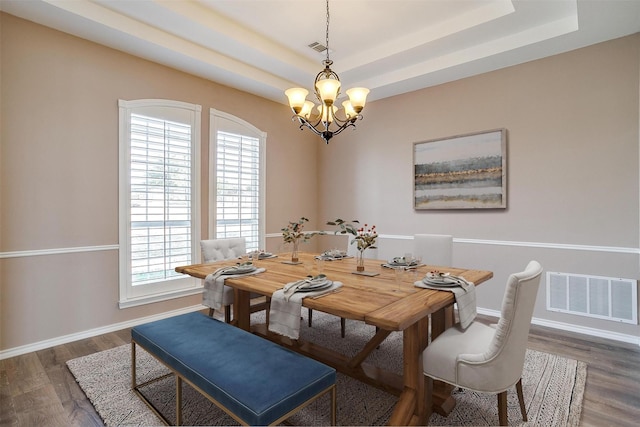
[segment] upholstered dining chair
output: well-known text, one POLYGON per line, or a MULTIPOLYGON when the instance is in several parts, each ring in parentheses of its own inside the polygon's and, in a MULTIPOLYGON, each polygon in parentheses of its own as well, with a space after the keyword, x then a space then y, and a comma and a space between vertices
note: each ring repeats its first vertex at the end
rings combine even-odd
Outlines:
MULTIPOLYGON (((475 321, 463 331, 456 326, 450 328, 434 339, 423 352, 423 368, 427 381, 439 380, 460 387, 480 392, 496 393, 498 397, 498 412, 500 425, 507 425, 507 390, 515 384, 523 420, 527 419, 521 380, 531 320, 543 267, 536 261, 530 261, 524 271, 510 275, 508 279, 502 303, 501 316, 495 328, 475 321)), ((427 385, 427 390, 432 390, 432 383, 427 385)))
POLYGON ((453 252, 452 248, 453 244, 453 238, 451 235, 431 234, 414 234, 414 256, 420 256, 424 264, 442 266, 452 266, 452 260, 453 252))
MULTIPOLYGON (((423 264, 439 266, 452 266, 453 262, 453 237, 450 235, 436 234, 414 234, 414 250, 413 255, 422 259, 423 264)), ((446 326, 450 326, 454 324, 456 320, 456 315, 454 305, 445 309, 446 326)))
MULTIPOLYGON (((226 260, 238 258, 246 254, 246 243, 245 238, 227 238, 223 239, 201 240, 201 249, 204 264, 222 260, 226 260)), ((224 286, 222 304, 224 308, 224 315, 226 324, 231 321, 231 306, 234 301, 234 289, 228 286, 224 286)), ((208 305, 209 298, 206 297, 208 291, 205 287, 203 297, 203 304, 209 307, 209 316, 213 317, 214 313, 214 309, 208 305)), ((252 306, 252 312, 266 308, 266 304, 252 306)), ((262 296, 258 294, 251 294, 250 297, 255 299, 262 296)))

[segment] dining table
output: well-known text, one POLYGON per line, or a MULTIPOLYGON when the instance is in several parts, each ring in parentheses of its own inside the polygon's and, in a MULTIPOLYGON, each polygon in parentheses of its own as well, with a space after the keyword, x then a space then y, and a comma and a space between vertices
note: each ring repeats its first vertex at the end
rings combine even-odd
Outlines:
MULTIPOLYGON (((291 254, 281 253, 267 259, 254 259, 253 264, 266 270, 259 274, 228 277, 223 284, 234 288, 233 323, 238 327, 264 337, 335 368, 337 371, 398 396, 397 402, 389 419, 388 425, 426 425, 433 410, 446 417, 455 406, 455 399, 451 396, 452 386, 436 381, 432 385, 424 378, 422 353, 429 343, 454 323, 453 308, 456 299, 451 291, 416 287, 413 283, 433 271, 460 277, 477 286, 493 277, 492 271, 445 266, 428 265, 428 260, 423 264, 398 274, 394 269, 385 267, 386 260, 365 259, 364 271, 357 271, 356 259, 348 257, 316 264, 317 253, 300 253, 298 262, 291 262, 291 254), (303 307, 375 326, 375 333, 357 354, 348 356, 314 343, 287 337, 269 331, 267 324, 251 324, 251 294, 262 294, 268 299, 286 284, 319 272, 319 267, 329 279, 343 283, 339 290, 317 297, 301 299, 303 307), (394 331, 402 332, 403 360, 402 373, 393 372, 366 362, 367 357, 394 331)), ((174 271, 203 279, 221 267, 234 265, 242 260, 234 259, 205 264, 197 264, 176 267, 174 271)))

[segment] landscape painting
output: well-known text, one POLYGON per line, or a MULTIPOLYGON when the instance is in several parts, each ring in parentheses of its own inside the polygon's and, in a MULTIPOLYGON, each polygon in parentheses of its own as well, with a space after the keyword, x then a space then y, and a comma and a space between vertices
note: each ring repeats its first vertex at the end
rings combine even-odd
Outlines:
POLYGON ((414 173, 414 208, 418 210, 429 209, 495 209, 506 208, 507 204, 506 179, 507 175, 506 154, 506 129, 499 129, 484 132, 414 143, 413 161, 414 173))

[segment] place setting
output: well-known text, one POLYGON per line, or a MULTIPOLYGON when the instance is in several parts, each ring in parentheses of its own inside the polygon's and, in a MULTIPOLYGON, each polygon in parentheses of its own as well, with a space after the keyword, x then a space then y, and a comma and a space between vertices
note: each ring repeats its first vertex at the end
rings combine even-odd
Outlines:
POLYGON ((263 273, 267 269, 260 267, 256 267, 252 261, 246 261, 244 262, 240 262, 235 265, 222 267, 207 275, 204 281, 204 287, 210 291, 203 294, 204 299, 208 299, 207 303, 215 309, 219 309, 223 306, 224 292, 224 281, 228 278, 263 273))
POLYGON ((474 283, 467 280, 460 276, 451 275, 450 273, 436 270, 429 272, 420 280, 414 282, 414 286, 422 288, 438 290, 449 291, 453 293, 457 304, 460 320, 460 324, 463 329, 470 325, 477 315, 476 306, 476 302, 475 287, 474 283))
POLYGON ((421 258, 414 258, 409 254, 404 256, 398 257, 393 258, 385 263, 381 264, 382 267, 395 269, 396 268, 414 269, 419 267, 423 265, 421 258))
POLYGON ((330 249, 332 250, 328 250, 317 256, 314 258, 329 261, 337 261, 342 260, 347 258, 351 258, 351 256, 347 255, 347 253, 348 252, 337 249, 330 249))
POLYGON ((310 275, 306 277, 286 284, 280 289, 274 292, 271 299, 269 318, 269 331, 277 333, 295 339, 299 339, 300 321, 300 312, 304 298, 308 298, 315 299, 339 292, 342 286, 341 282, 331 280, 324 274, 319 274, 314 276, 310 275))
POLYGON ((270 252, 267 252, 263 250, 255 250, 257 251, 250 252, 247 254, 249 259, 252 260, 262 260, 266 259, 277 258, 277 255, 270 252))

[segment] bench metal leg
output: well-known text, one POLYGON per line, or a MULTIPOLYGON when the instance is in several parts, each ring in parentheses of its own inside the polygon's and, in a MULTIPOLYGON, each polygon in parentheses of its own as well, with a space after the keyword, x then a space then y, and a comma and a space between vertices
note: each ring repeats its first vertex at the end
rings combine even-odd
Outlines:
POLYGON ((180 426, 182 423, 182 409, 181 411, 182 405, 182 378, 178 375, 176 375, 176 426, 180 426))
POLYGON ((337 387, 334 385, 331 392, 331 426, 336 426, 337 424, 337 413, 336 415, 337 409, 337 387))
POLYGON ((131 362, 132 360, 131 367, 131 387, 134 391, 137 387, 136 380, 136 344, 132 340, 131 345, 131 362))

